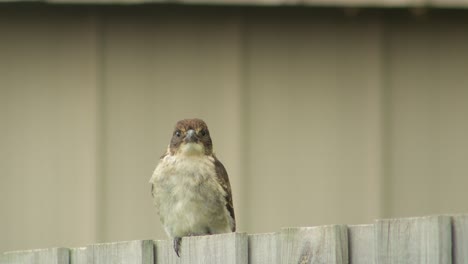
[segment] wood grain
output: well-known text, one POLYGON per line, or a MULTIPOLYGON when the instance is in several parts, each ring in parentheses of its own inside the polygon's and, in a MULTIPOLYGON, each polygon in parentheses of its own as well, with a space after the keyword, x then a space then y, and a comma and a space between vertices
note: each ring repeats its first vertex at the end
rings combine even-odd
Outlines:
POLYGON ((40 264, 44 263, 53 264, 69 264, 69 249, 65 248, 51 248, 49 249, 44 249, 21 251, 7 252, 0 256, 0 264, 20 264, 24 263, 31 264, 40 264))
POLYGON ((267 233, 263 234, 253 234, 248 236, 248 264, 279 264, 280 258, 279 251, 279 237, 278 233, 267 233))
POLYGON ((375 263, 374 233, 374 225, 354 225, 348 226, 348 248, 349 258, 350 264, 371 264, 375 263))
POLYGON ((203 264, 217 263, 234 264, 243 264, 248 262, 247 254, 248 250, 247 245, 248 241, 247 234, 243 233, 227 233, 229 234, 224 234, 204 236, 185 237, 182 239, 181 250, 181 255, 179 259, 172 248, 172 241, 155 241, 156 263, 161 264, 189 263, 192 264, 196 263, 203 264))
POLYGON ((344 263, 348 263, 348 247, 347 226, 333 225, 331 226, 308 227, 302 228, 289 228, 283 229, 280 235, 282 240, 280 242, 281 246, 281 263, 334 263, 339 264, 344 263))
POLYGON ((89 262, 76 262, 79 263, 89 263, 90 255, 92 256, 92 264, 123 264, 127 263, 142 264, 154 264, 153 251, 153 242, 150 240, 137 240, 135 241, 129 241, 112 243, 98 244, 92 245, 87 247, 86 251, 82 252, 79 251, 72 253, 72 258, 76 255, 76 259, 81 261, 86 260, 89 262))
MULTIPOLYGON (((172 241, 168 240, 158 240, 154 241, 154 253, 155 263, 160 264, 178 264, 183 262, 181 262, 182 260, 176 254, 173 248, 173 244, 172 241)), ((182 244, 181 253, 183 254, 184 249, 183 245, 184 243, 184 239, 182 240, 182 244)))
POLYGON ((439 263, 468 264, 468 214, 450 216, 446 215, 409 218, 376 220, 374 224, 345 226, 339 225, 293 228, 286 228, 277 233, 254 234, 234 233, 204 236, 184 237, 182 241, 180 258, 174 253, 172 240, 141 240, 99 244, 76 248, 56 248, 8 252, 0 254, 0 264, 26 263, 79 264, 122 264, 126 263, 143 264, 210 264, 214 263, 233 264, 279 264, 298 263, 375 264, 434 264, 439 263))
POLYGON ((395 263, 404 264, 406 263, 411 264, 451 263, 451 236, 450 217, 446 216, 430 216, 426 217, 395 219, 377 220, 375 226, 376 259, 379 264, 395 263))
POLYGON ((93 252, 91 247, 82 247, 78 248, 71 248, 70 251, 70 264, 84 264, 93 263, 93 252))
POLYGON ((468 264, 468 215, 457 215, 452 217, 451 221, 452 227, 452 250, 453 264, 468 264))

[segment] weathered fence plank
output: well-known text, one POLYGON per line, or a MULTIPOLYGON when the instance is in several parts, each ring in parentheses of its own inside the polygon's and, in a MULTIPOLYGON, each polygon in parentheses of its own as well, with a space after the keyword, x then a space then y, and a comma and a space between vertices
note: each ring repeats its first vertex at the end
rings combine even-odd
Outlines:
POLYGON ((0 264, 30 264, 48 263, 57 264, 121 264, 125 263, 146 264, 208 264, 215 263, 238 264, 251 264, 328 263, 341 264, 345 263, 356 264, 439 264, 468 264, 468 214, 460 215, 376 220, 374 224, 345 226, 341 225, 297 228, 286 228, 277 233, 257 234, 234 233, 206 236, 185 237, 182 241, 180 258, 175 254, 172 241, 168 240, 160 241, 143 240, 91 245, 79 248, 61 248, 8 252, 0 254, 0 264))
POLYGON ((453 264, 468 264, 468 215, 457 215, 452 217, 452 246, 453 244, 452 250, 453 264))
POLYGON ((50 249, 43 249, 35 250, 21 251, 7 252, 0 256, 0 263, 5 264, 24 264, 22 263, 35 264, 49 263, 52 264, 69 264, 69 249, 65 248, 52 248, 50 249))
POLYGON ((88 246, 83 248, 75 248, 70 250, 70 264, 122 264, 126 263, 143 264, 154 264, 153 253, 153 242, 150 240, 137 240, 135 241, 129 241, 110 243, 97 244, 88 246))
POLYGON ((451 263, 451 234, 450 217, 446 216, 428 216, 430 217, 377 220, 375 225, 376 261, 379 264, 395 263, 404 264, 406 263, 411 264, 428 264, 451 263))
POLYGON ((352 225, 348 227, 348 251, 349 256, 350 264, 375 264, 374 234, 374 225, 352 225))
MULTIPOLYGON (((181 258, 178 257, 175 252, 173 248, 173 242, 169 240, 156 240, 158 241, 154 241, 154 252, 155 264, 177 264, 182 263, 181 258)), ((181 254, 183 254, 184 248, 184 239, 182 239, 181 250, 181 254)))
POLYGON ((266 234, 254 234, 248 236, 248 264, 279 264, 280 258, 279 251, 278 233, 268 233, 266 234))
POLYGON ((302 228, 289 228, 283 229, 280 235, 281 237, 280 245, 281 264, 294 263, 334 263, 339 264, 344 263, 348 263, 348 247, 347 226, 334 225, 332 226, 325 226, 302 228))
POLYGON ((93 252, 91 247, 82 247, 78 248, 71 248, 70 251, 70 264, 88 264, 88 263, 92 264, 93 262, 93 252))
POLYGON ((173 264, 175 263, 192 264, 196 263, 201 264, 219 263, 232 264, 244 264, 248 262, 247 255, 248 249, 247 245, 248 241, 247 234, 243 233, 227 233, 229 234, 224 234, 208 236, 201 236, 185 237, 182 239, 181 250, 181 255, 179 259, 173 250, 172 241, 155 241, 156 264, 173 264))
POLYGON ((93 253, 93 264, 123 264, 127 263, 142 264, 154 264, 153 253, 153 242, 150 240, 138 240, 136 241, 120 242, 116 243, 102 244, 92 245, 93 253))

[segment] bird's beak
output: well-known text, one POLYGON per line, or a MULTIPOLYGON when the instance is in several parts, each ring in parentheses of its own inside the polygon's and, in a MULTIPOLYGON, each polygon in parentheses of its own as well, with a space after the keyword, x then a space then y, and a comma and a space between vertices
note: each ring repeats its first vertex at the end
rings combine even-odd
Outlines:
POLYGON ((188 130, 186 134, 185 141, 187 143, 192 143, 197 141, 197 139, 195 131, 193 129, 189 129, 191 130, 188 130))

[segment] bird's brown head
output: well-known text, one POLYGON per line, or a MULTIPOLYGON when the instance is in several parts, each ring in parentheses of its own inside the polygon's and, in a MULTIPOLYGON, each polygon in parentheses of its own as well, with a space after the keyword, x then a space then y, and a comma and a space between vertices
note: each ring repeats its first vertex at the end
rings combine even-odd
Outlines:
POLYGON ((213 149, 212 142, 207 125, 203 120, 199 119, 185 119, 177 122, 172 137, 169 147, 170 152, 173 156, 175 154, 194 155, 210 155, 213 153, 213 149))

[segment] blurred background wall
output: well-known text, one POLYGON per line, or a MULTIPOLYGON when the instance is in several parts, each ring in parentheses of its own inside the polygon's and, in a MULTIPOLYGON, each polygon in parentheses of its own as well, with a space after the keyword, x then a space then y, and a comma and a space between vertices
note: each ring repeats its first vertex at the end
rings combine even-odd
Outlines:
POLYGON ((376 218, 468 212, 468 10, 405 9, 357 9, 300 7, 192 6, 145 5, 137 6, 91 6, 22 4, 1 4, 0 10, 0 251, 57 246, 80 246, 97 242, 142 239, 166 239, 152 204, 148 181, 159 158, 168 144, 175 122, 182 118, 201 117, 209 124, 217 154, 230 174, 239 231, 255 233, 279 231, 280 227, 369 223, 376 218))

